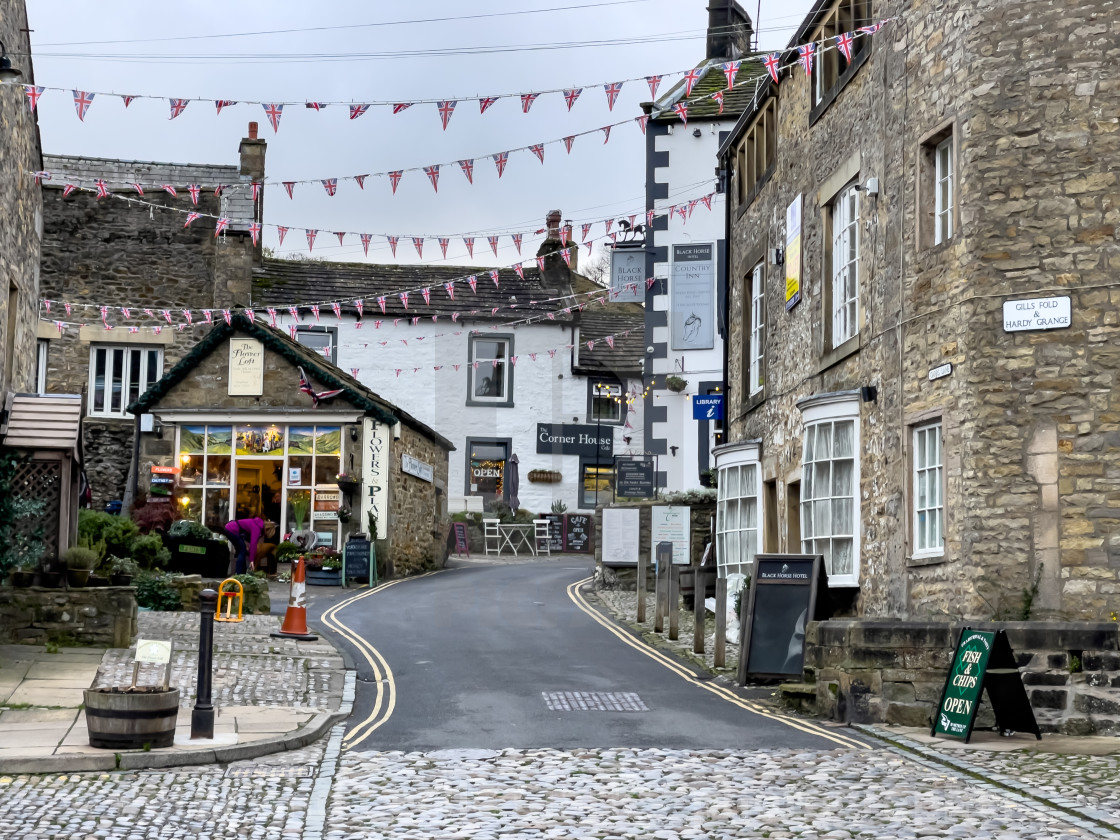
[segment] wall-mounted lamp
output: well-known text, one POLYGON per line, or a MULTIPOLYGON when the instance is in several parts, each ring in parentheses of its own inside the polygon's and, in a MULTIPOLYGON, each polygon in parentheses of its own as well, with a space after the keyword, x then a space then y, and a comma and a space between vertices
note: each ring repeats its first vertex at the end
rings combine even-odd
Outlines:
POLYGON ((2 42, 0 42, 0 84, 5 84, 9 85, 18 83, 22 76, 22 72, 13 67, 12 63, 6 52, 6 48, 2 42))
POLYGON ((155 434, 158 439, 163 439, 163 428, 161 424, 157 424, 154 430, 155 434))
POLYGON ((869 386, 861 386, 860 390, 861 400, 864 402, 877 402, 877 387, 873 385, 869 386))
POLYGON ((696 138, 700 138, 702 135, 702 133, 700 128, 695 128, 693 132, 693 136, 696 138))
POLYGON ((631 442, 632 438, 628 436, 624 436, 623 439, 625 444, 629 445, 631 442))
POLYGON ((866 184, 858 184, 853 187, 858 192, 865 192, 870 196, 878 196, 880 189, 879 179, 874 177, 867 179, 866 184))
POLYGON ((774 266, 780 266, 784 264, 784 249, 780 247, 777 247, 770 249, 770 263, 774 266))
POLYGON ((349 432, 350 438, 352 442, 357 442, 359 435, 357 426, 349 426, 349 432))

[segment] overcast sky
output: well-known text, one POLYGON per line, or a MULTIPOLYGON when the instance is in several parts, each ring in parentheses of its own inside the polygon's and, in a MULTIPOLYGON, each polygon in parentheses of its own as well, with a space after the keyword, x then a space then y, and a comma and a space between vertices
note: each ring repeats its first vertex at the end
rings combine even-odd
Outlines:
MULTIPOLYGON (((406 173, 394 197, 387 178, 369 178, 364 189, 343 181, 332 199, 319 184, 298 185, 291 201, 280 187, 269 188, 264 222, 292 227, 281 253, 307 252, 303 228, 321 229, 313 254, 331 259, 364 260, 357 236, 340 247, 331 230, 402 235, 397 261, 417 261, 409 235, 425 236, 424 262, 442 261, 435 236, 452 235, 447 263, 470 264, 460 235, 477 234, 476 263, 509 265, 519 259, 510 238, 503 235, 497 261, 482 237, 489 232, 536 231, 552 208, 577 224, 641 212, 644 206, 644 142, 636 122, 616 127, 604 146, 601 133, 576 139, 569 156, 561 144, 546 146, 544 166, 529 152, 513 154, 500 181, 490 154, 551 140, 637 117, 650 92, 641 76, 667 74, 662 90, 703 58, 707 0, 519 0, 350 2, 346 0, 163 3, 32 0, 28 4, 37 84, 161 98, 134 101, 126 111, 119 97, 97 96, 83 123, 78 121, 71 94, 48 90, 39 102, 39 120, 45 153, 233 165, 249 121, 257 121, 267 142, 267 181, 321 179, 476 159, 473 187, 455 164, 441 169, 438 195, 422 172, 406 173), (215 113, 215 99, 267 101, 407 101, 418 98, 459 100, 445 132, 435 104, 416 105, 398 115, 380 107, 353 121, 344 105, 317 112, 288 105, 275 135, 261 106, 240 104, 215 113), (518 99, 502 99, 481 115, 477 97, 575 86, 585 89, 569 114, 561 94, 542 95, 524 115, 518 99), (612 113, 601 84, 638 77, 624 85, 612 113), (171 122, 169 97, 202 97, 171 122), (446 51, 498 47, 492 52, 448 55, 446 51), (437 20, 467 15, 494 15, 472 19, 437 20)), ((761 48, 785 47, 812 0, 761 0, 761 48)), ((392 261, 384 236, 374 236, 369 260, 392 261)), ((540 239, 529 235, 523 252, 530 257, 540 239)), ((265 244, 277 248, 275 229, 266 229, 265 244)), ((745 0, 750 16, 757 17, 758 0, 745 0)))

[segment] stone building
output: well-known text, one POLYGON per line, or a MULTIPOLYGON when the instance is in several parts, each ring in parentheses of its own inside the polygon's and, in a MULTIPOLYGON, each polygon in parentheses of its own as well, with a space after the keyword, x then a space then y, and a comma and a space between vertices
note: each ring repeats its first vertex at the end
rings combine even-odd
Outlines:
POLYGON ((139 494, 147 496, 147 504, 178 504, 185 515, 218 531, 231 519, 261 516, 279 523, 281 533, 308 528, 318 534, 318 544, 340 549, 352 532, 368 533, 368 512, 376 517, 377 537, 385 542, 379 556, 392 572, 407 574, 440 565, 444 556, 448 454, 454 447, 447 439, 343 373, 321 354, 238 310, 208 331, 192 350, 127 407, 131 413, 151 417, 151 432, 142 433, 133 459, 139 494), (344 472, 358 487, 342 485, 337 477, 344 472))
POLYGON ((38 324, 41 392, 86 394, 83 436, 88 476, 96 510, 112 500, 125 500, 137 421, 126 408, 188 352, 203 337, 203 310, 217 311, 249 303, 252 266, 262 254, 252 242, 247 221, 261 218, 263 193, 254 201, 251 183, 264 177, 265 140, 257 139, 256 123, 250 123, 248 136, 241 141, 239 165, 195 165, 47 155, 42 168, 51 174, 42 189, 45 219, 41 269, 41 297, 51 302, 38 324), (225 216, 235 221, 217 238, 213 216, 225 216), (96 181, 104 180, 109 197, 97 198, 96 181), (187 212, 209 214, 185 226, 187 212))
POLYGON ((735 567, 762 551, 823 553, 830 573, 830 592, 837 614, 931 620, 1037 617, 1108 620, 1120 606, 1120 160, 1119 6, 1112 0, 1044 4, 989 0, 818 0, 783 54, 783 64, 796 65, 796 45, 823 41, 811 74, 793 65, 766 83, 720 150, 732 229, 728 244, 728 438, 718 451, 720 563, 735 567), (844 33, 854 33, 848 59, 836 44, 844 33), (890 18, 874 35, 858 29, 890 18))

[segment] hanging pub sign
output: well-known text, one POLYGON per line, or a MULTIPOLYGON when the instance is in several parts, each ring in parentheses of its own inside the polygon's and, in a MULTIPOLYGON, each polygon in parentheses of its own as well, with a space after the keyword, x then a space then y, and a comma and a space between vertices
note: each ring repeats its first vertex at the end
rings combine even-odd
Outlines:
POLYGON ((1011 646, 1004 631, 986 632, 965 628, 961 633, 951 667, 939 702, 930 736, 942 735, 962 739, 969 742, 983 692, 987 691, 1000 733, 1029 732, 1041 741, 1041 734, 1020 675, 1011 646))
POLYGON ((645 269, 645 249, 616 247, 611 250, 610 261, 611 265, 609 301, 626 303, 643 302, 645 295, 644 273, 645 269))

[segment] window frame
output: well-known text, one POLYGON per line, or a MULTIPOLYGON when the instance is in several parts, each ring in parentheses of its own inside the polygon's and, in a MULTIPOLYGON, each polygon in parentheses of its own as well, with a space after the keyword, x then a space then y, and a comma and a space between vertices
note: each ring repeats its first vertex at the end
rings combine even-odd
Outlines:
POLYGON ((607 490, 600 490, 598 496, 598 504, 611 503, 615 497, 617 474, 614 462, 585 457, 581 457, 579 465, 578 492, 579 509, 586 510, 594 510, 596 506, 593 491, 590 502, 584 494, 588 492, 586 485, 589 470, 593 469, 597 470, 600 476, 606 477, 608 485, 607 490))
POLYGON ((911 448, 910 468, 911 490, 911 558, 917 560, 943 557, 945 553, 945 495, 944 472, 944 423, 939 417, 912 425, 910 438, 911 448), (937 511, 937 545, 921 545, 921 536, 931 536, 933 529, 922 525, 920 521, 922 514, 937 511), (937 446, 937 464, 920 463, 919 453, 929 451, 928 441, 931 435, 937 446), (922 498, 921 488, 923 476, 926 480, 927 498, 929 488, 936 488, 936 505, 919 506, 922 498), (924 448, 919 445, 919 440, 924 437, 928 443, 924 448))
POLYGON ((802 412, 803 429, 802 440, 802 472, 800 486, 800 532, 802 552, 808 554, 825 553, 816 551, 815 541, 830 540, 829 552, 825 554, 829 588, 858 587, 861 567, 861 445, 860 395, 858 391, 819 395, 802 400, 797 404, 802 412), (832 483, 833 464, 842 459, 835 458, 806 460, 810 433, 827 424, 835 429, 836 423, 852 423, 851 458, 852 465, 850 495, 833 496, 832 483), (832 574, 832 542, 838 539, 850 539, 852 547, 852 567, 850 573, 832 574), (841 498, 851 500, 851 534, 836 534, 833 529, 832 502, 841 498), (810 476, 807 466, 829 462, 829 496, 816 495, 815 479, 810 476), (807 516, 806 507, 828 500, 830 509, 828 534, 817 533, 815 516, 807 516))
POLYGON ((764 527, 764 502, 762 493, 763 479, 760 458, 760 446, 756 441, 722 447, 716 454, 717 487, 715 549, 719 576, 725 578, 730 573, 750 573, 757 555, 763 553, 764 527), (754 527, 743 527, 744 502, 753 503, 754 515, 754 527), (746 468, 752 468, 754 479, 753 493, 744 492, 743 474, 746 468), (728 511, 731 500, 736 502, 735 528, 728 527, 728 511), (727 495, 731 486, 730 473, 733 469, 737 472, 736 493, 733 499, 727 495), (731 533, 735 535, 734 546, 737 555, 734 562, 730 562, 728 545, 731 533), (753 546, 753 551, 747 551, 745 560, 742 550, 745 538, 748 549, 753 546))
POLYGON ((511 361, 514 354, 514 334, 477 334, 468 337, 467 396, 466 404, 470 406, 513 407, 514 367, 511 361), (480 371, 475 370, 476 343, 484 341, 489 342, 504 343, 506 349, 505 360, 502 364, 505 387, 505 395, 493 397, 475 395, 475 377, 480 371))
POLYGON ((338 328, 321 325, 307 325, 301 324, 296 326, 296 342, 320 355, 324 355, 321 350, 306 344, 300 340, 300 335, 314 334, 328 336, 330 349, 331 350, 329 358, 330 362, 337 365, 338 361, 338 328))
POLYGON ((764 184, 771 176, 775 168, 777 147, 777 107, 778 97, 775 93, 759 106, 759 111, 751 125, 746 130, 736 152, 737 184, 737 203, 742 211, 752 202, 764 184))
POLYGON ((129 404, 140 397, 163 376, 164 350, 163 345, 100 343, 91 343, 88 377, 87 417, 128 419, 132 416, 126 411, 129 404), (112 381, 116 375, 109 376, 109 362, 114 351, 121 351, 122 355, 121 384, 120 389, 121 400, 119 409, 112 410, 112 381), (109 384, 102 402, 109 407, 97 410, 97 356, 98 352, 105 352, 106 370, 105 381, 109 384), (135 352, 143 354, 140 360, 143 389, 138 386, 136 396, 129 397, 132 390, 130 355, 135 352), (157 353, 156 370, 154 377, 149 379, 144 373, 144 367, 150 367, 147 354, 157 353))
POLYGON ((824 113, 866 61, 870 54, 872 37, 858 32, 859 27, 873 24, 873 0, 834 0, 830 9, 822 14, 818 25, 812 37, 807 40, 819 43, 824 41, 824 48, 815 51, 812 71, 810 75, 810 111, 809 120, 811 126, 824 113), (852 57, 849 62, 836 46, 835 37, 846 32, 854 34, 852 45, 852 57))
POLYGON ((858 336, 860 331, 859 282, 859 265, 861 256, 860 217, 860 192, 854 180, 841 189, 828 204, 829 226, 827 270, 828 274, 828 302, 831 349, 836 348, 858 336), (848 257, 841 265, 838 255, 846 252, 848 257), (843 328, 846 321, 848 329, 843 328))
POLYGON ((749 275, 747 300, 749 301, 748 326, 749 330, 747 344, 748 349, 747 370, 748 379, 747 396, 751 397, 763 391, 765 378, 765 262, 760 260, 754 267, 749 275))
POLYGON ((588 380, 588 408, 587 415, 589 423, 600 423, 604 425, 618 426, 624 422, 626 416, 625 395, 622 383, 615 379, 607 377, 596 377, 588 380), (609 419, 605 417, 597 418, 595 414, 595 405, 597 400, 601 400, 606 396, 615 404, 615 417, 609 419), (617 389, 617 394, 607 395, 597 394, 595 390, 604 386, 610 389, 617 389))
POLYGON ((934 244, 939 245, 952 239, 954 234, 955 186, 955 172, 954 161, 955 147, 954 138, 951 134, 933 148, 934 161, 934 244), (942 186, 944 184, 947 195, 947 207, 944 201, 942 186))
POLYGON ((47 393, 46 383, 50 340, 43 338, 38 338, 36 345, 36 371, 35 378, 37 394, 43 394, 47 393))

